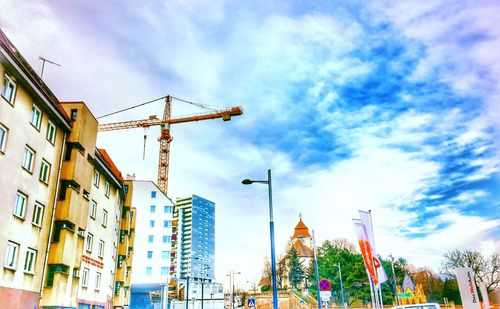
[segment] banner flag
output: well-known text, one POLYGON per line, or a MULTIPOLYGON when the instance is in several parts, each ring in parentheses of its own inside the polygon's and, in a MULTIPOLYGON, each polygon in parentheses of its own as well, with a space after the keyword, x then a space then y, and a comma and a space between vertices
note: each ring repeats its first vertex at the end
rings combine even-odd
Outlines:
POLYGON ((366 229, 363 223, 358 219, 352 219, 356 232, 361 252, 364 262, 366 269, 374 284, 374 285, 378 285, 378 279, 375 270, 373 262, 372 250, 369 241, 366 229))
POLYGON ((481 294, 483 302, 483 309, 490 309, 489 298, 486 286, 485 286, 484 282, 480 282, 479 285, 479 287, 481 294))
POLYGON ((380 260, 378 259, 378 255, 376 251, 374 237, 373 227, 371 217, 371 213, 366 211, 358 210, 360 217, 361 222, 365 225, 369 242, 372 249, 372 253, 373 259, 377 272, 377 276, 380 283, 386 282, 388 279, 386 272, 382 265, 380 260))
POLYGON ((458 284, 463 307, 465 309, 481 309, 480 303, 478 295, 474 278, 474 273, 472 269, 468 267, 462 267, 460 268, 456 268, 455 272, 458 284))

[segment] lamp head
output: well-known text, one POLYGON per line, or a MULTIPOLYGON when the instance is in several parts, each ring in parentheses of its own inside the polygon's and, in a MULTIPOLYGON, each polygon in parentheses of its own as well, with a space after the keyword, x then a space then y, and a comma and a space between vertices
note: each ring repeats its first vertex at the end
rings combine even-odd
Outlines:
POLYGON ((244 179, 243 181, 242 179, 242 184, 247 185, 251 184, 254 182, 252 180, 248 179, 244 179))

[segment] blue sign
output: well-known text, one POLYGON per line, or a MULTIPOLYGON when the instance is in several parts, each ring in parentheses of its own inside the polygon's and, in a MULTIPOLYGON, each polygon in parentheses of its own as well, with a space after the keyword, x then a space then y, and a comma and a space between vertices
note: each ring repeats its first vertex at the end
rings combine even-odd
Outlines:
POLYGON ((247 306, 250 307, 256 307, 256 299, 254 298, 248 298, 247 301, 247 306))

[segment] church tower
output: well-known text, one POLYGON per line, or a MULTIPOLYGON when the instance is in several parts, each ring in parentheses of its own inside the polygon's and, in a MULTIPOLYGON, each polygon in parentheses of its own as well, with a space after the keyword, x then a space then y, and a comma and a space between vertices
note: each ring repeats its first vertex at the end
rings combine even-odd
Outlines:
POLYGON ((297 250, 299 256, 303 263, 303 265, 307 267, 313 258, 313 241, 311 236, 307 227, 302 220, 301 214, 299 214, 299 221, 294 230, 294 233, 291 239, 292 246, 297 250))

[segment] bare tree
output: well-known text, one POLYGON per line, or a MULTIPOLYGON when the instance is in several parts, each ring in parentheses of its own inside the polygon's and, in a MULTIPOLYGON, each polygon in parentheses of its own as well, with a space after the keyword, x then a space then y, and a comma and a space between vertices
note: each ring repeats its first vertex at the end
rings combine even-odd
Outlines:
POLYGON ((444 260, 441 265, 443 273, 453 277, 455 274, 454 270, 458 267, 470 267, 474 271, 476 279, 476 283, 483 282, 487 288, 488 292, 492 292, 500 283, 500 252, 495 252, 489 257, 483 256, 479 251, 471 250, 466 250, 462 251, 458 250, 448 252, 444 256, 444 260))

